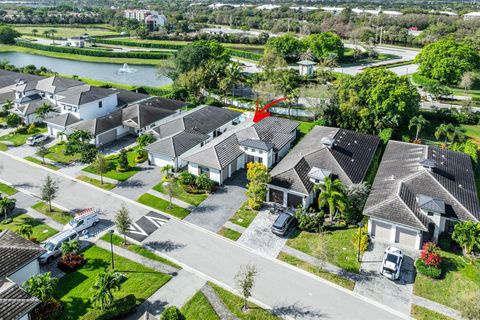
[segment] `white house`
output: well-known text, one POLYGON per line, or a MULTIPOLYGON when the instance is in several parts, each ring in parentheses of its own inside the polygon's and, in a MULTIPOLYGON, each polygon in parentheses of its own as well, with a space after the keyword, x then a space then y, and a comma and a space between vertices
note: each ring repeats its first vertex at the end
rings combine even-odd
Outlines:
POLYGON ((124 16, 128 19, 134 19, 141 22, 144 22, 147 27, 150 31, 156 31, 160 28, 166 26, 167 20, 165 16, 155 11, 143 9, 130 9, 124 11, 124 16))
POLYGON ((460 221, 473 221, 478 222, 480 218, 480 206, 478 200, 473 167, 469 156, 462 153, 436 147, 401 142, 392 140, 388 143, 369 196, 364 209, 364 215, 369 216, 368 231, 370 236, 377 241, 391 242, 398 246, 419 250, 425 241, 437 241, 440 234, 453 232, 454 225, 460 221))

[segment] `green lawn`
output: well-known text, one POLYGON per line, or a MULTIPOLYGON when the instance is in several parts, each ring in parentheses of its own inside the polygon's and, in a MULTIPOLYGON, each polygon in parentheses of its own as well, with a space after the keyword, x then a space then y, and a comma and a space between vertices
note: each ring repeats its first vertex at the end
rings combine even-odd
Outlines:
POLYGON ((248 301, 248 305, 250 308, 250 310, 246 312, 242 312, 243 300, 242 298, 230 292, 211 283, 210 284, 222 301, 226 306, 234 315, 240 319, 245 320, 280 320, 281 318, 274 315, 267 310, 263 309, 256 305, 248 301))
POLYGON ((431 310, 425 308, 417 305, 413 304, 411 308, 411 317, 417 320, 453 320, 453 319, 449 317, 431 310))
POLYGON ((333 274, 323 270, 317 266, 311 264, 303 261, 291 255, 287 254, 281 251, 277 258, 280 260, 299 268, 311 273, 322 278, 326 280, 334 283, 347 289, 352 290, 354 289, 355 283, 352 281, 346 279, 335 274, 333 274))
POLYGON ((181 309, 182 312, 187 320, 199 320, 197 319, 206 320, 220 320, 219 316, 218 316, 213 308, 202 292, 198 291, 181 309))
POLYGON ((8 146, 5 144, 0 142, 0 151, 6 151, 8 150, 8 146))
POLYGON ((170 214, 180 219, 183 219, 190 214, 190 211, 173 204, 169 208, 169 202, 163 199, 159 198, 147 193, 145 193, 137 199, 138 202, 156 209, 170 214))
POLYGON ((42 34, 45 31, 53 29, 57 30, 55 37, 56 39, 61 38, 67 38, 75 36, 80 36, 86 33, 91 36, 110 35, 115 35, 119 34, 110 30, 99 27, 87 27, 87 26, 80 28, 69 27, 50 25, 52 26, 16 26, 14 27, 19 33, 31 35, 34 28, 38 31, 37 36, 43 37, 42 34))
POLYGON ((480 289, 480 262, 472 263, 465 262, 464 258, 459 254, 443 251, 441 251, 441 256, 443 257, 442 266, 444 270, 441 279, 435 280, 429 278, 423 275, 418 273, 414 284, 414 294, 432 300, 450 307, 459 311, 461 305, 475 297, 472 295, 480 289))
POLYGON ((26 141, 30 136, 47 131, 47 127, 44 127, 40 128, 36 128, 35 132, 31 133, 15 133, 17 134, 10 133, 0 137, 0 141, 7 141, 11 142, 14 146, 20 146, 26 143, 26 141))
POLYGON ((461 127, 464 131, 465 136, 473 140, 473 142, 474 142, 480 145, 480 125, 461 125, 461 127))
POLYGON ((48 226, 26 214, 20 214, 12 217, 13 221, 8 224, 0 224, 0 230, 9 229, 13 231, 18 233, 22 225, 27 224, 32 226, 32 234, 31 238, 37 240, 35 241, 41 242, 49 238, 58 232, 58 231, 48 226))
MULTIPOLYGON (((120 236, 113 234, 112 237, 112 241, 114 245, 121 247, 138 254, 145 257, 171 266, 177 269, 181 269, 181 267, 170 261, 166 259, 139 245, 132 244, 128 243, 124 246, 124 239, 120 236)), ((110 235, 108 233, 101 237, 102 241, 103 240, 110 243, 110 235)))
MULTIPOLYGON (((117 155, 107 158, 108 171, 103 175, 106 177, 119 181, 125 181, 137 173, 142 169, 136 167, 136 163, 135 159, 136 155, 136 151, 130 149, 127 154, 128 161, 131 167, 130 171, 122 172, 118 172, 116 169, 118 164, 119 156, 117 155)), ((94 168, 93 165, 90 165, 85 168, 81 170, 94 174, 98 174, 94 168)))
POLYGON ((9 196, 13 195, 18 192, 16 189, 6 184, 2 183, 0 183, 0 194, 7 194, 5 195, 9 196))
POLYGON ((77 179, 86 182, 95 186, 101 188, 105 190, 110 190, 116 187, 116 184, 111 183, 104 181, 103 185, 101 182, 101 180, 96 179, 86 176, 82 175, 75 178, 77 179))
POLYGON ((24 158, 24 159, 37 164, 45 167, 56 171, 60 169, 61 168, 52 164, 48 163, 43 164, 41 160, 32 156, 28 156, 24 158))
MULTIPOLYGON (((173 193, 174 197, 182 201, 192 205, 197 206, 203 202, 209 195, 205 193, 196 194, 188 193, 182 185, 177 180, 173 187, 173 193)), ((164 182, 162 182, 153 187, 153 189, 164 194, 168 195, 168 190, 164 184, 164 182)))
MULTIPOLYGON (((60 319, 77 319, 83 315, 92 307, 90 300, 93 293, 91 289, 97 280, 99 274, 105 271, 110 265, 111 259, 110 252, 96 246, 92 246, 82 252, 87 261, 86 265, 77 271, 70 273, 59 279, 54 295, 59 298, 64 307, 64 309, 60 319)), ((114 292, 114 299, 122 298, 130 294, 134 294, 137 299, 137 304, 140 304, 171 279, 171 276, 164 274, 122 257, 114 254, 115 267, 116 271, 124 274, 126 279, 122 283, 121 290, 114 292)))
POLYGON ((218 234, 227 238, 234 241, 238 240, 241 236, 242 234, 234 230, 224 227, 222 227, 218 232, 218 234))
POLYGON ((258 211, 248 208, 247 202, 245 202, 239 209, 229 220, 231 222, 241 226, 245 228, 247 228, 250 224, 255 218, 258 212, 258 211))
MULTIPOLYGON (((326 240, 327 256, 327 261, 350 272, 359 273, 360 264, 357 260, 357 250, 352 241, 352 234, 358 231, 356 227, 352 227, 348 229, 340 229, 333 231, 324 231, 324 239, 326 240)), ((296 231, 287 241, 287 245, 298 250, 310 255, 313 255, 313 250, 317 247, 316 243, 319 238, 317 233, 300 232, 296 231)))
POLYGON ((80 156, 76 154, 72 155, 65 155, 66 144, 62 142, 56 144, 48 149, 50 152, 44 157, 46 158, 59 163, 66 164, 70 164, 79 160, 80 156))
POLYGON ((43 202, 38 202, 38 203, 32 206, 32 208, 41 213, 60 223, 64 225, 68 223, 74 217, 69 213, 53 206, 52 207, 52 211, 49 211, 49 207, 47 203, 43 202))

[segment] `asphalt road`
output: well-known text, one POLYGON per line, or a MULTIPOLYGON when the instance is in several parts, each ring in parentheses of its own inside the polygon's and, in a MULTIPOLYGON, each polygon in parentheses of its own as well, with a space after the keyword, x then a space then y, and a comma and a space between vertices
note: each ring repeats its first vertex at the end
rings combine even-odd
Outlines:
MULTIPOLYGON (((273 308, 276 312, 297 319, 381 319, 396 319, 407 318, 391 312, 384 307, 344 289, 337 287, 310 274, 293 268, 276 260, 260 255, 252 250, 230 241, 215 234, 183 221, 172 219, 145 240, 165 254, 199 275, 229 287, 234 288, 234 275, 242 264, 251 263, 257 266, 259 272, 253 297, 263 305, 273 308)), ((67 177, 10 157, 0 151, 0 178, 32 193, 38 195, 41 182, 49 173, 57 179, 60 187, 59 197, 54 201, 59 205, 69 209, 92 207, 100 208, 105 214, 104 219, 111 219, 122 203, 126 204, 134 221, 151 210, 120 196, 99 190, 86 184, 72 180, 67 177)))

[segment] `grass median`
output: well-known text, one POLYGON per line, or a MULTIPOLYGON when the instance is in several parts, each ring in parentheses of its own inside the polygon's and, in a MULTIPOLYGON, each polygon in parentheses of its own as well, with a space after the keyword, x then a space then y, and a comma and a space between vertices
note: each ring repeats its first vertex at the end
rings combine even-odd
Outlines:
POLYGON ((137 199, 138 202, 145 205, 174 216, 180 219, 183 219, 190 214, 190 211, 184 208, 178 206, 174 204, 170 204, 169 202, 165 200, 152 195, 148 193, 145 193, 137 199))

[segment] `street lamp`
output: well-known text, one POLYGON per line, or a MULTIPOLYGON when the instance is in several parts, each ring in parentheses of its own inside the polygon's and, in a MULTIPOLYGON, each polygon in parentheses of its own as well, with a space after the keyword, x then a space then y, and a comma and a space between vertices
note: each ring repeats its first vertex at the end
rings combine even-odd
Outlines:
POLYGON ((111 260, 112 272, 114 269, 114 262, 113 245, 113 238, 112 240, 114 231, 115 230, 111 229, 108 231, 110 234, 111 250, 111 260))
POLYGON ((357 224, 359 228, 358 229, 358 243, 357 260, 359 262, 361 262, 360 257, 360 253, 361 237, 361 228, 363 227, 363 223, 361 222, 357 223, 357 224))

